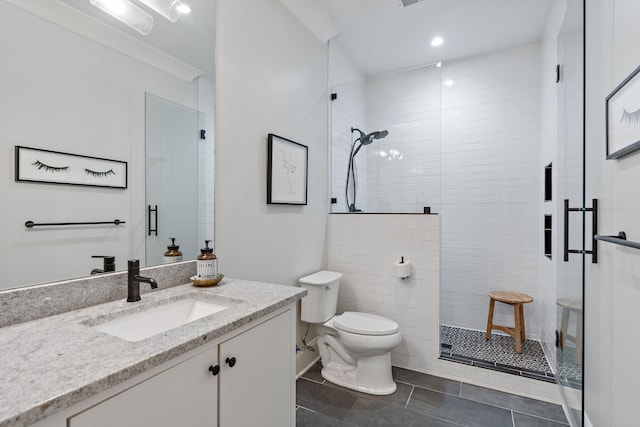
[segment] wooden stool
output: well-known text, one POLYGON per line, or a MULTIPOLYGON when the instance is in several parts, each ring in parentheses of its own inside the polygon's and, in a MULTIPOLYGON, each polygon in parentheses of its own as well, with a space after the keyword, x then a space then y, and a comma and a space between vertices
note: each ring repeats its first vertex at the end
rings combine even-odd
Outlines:
POLYGON ((563 349, 567 340, 571 341, 575 343, 575 362, 579 367, 582 363, 582 346, 583 334, 582 311, 582 300, 578 299, 562 298, 558 298, 557 303, 562 309, 561 333, 559 343, 561 349, 563 349), (576 333, 574 337, 567 332, 571 312, 576 313, 576 333))
POLYGON ((526 339, 525 332, 525 326, 523 304, 532 302, 533 298, 526 294, 508 291, 489 291, 490 303, 486 333, 486 338, 488 341, 491 337, 491 330, 496 329, 505 332, 515 339, 516 349, 516 353, 521 353, 521 344, 526 339), (505 326, 493 324, 494 306, 496 301, 511 305, 514 307, 515 328, 505 326))

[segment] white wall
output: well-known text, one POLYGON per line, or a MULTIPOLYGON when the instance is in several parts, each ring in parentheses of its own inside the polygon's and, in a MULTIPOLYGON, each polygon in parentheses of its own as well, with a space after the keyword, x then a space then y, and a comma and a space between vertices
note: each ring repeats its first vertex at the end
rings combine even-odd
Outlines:
POLYGON ((220 0, 217 4, 216 93, 216 181, 215 189, 216 231, 215 251, 219 259, 219 272, 234 277, 292 285, 296 285, 298 278, 318 270, 324 265, 326 219, 329 205, 327 186, 327 123, 328 97, 327 74, 328 48, 322 44, 277 0, 220 0), (267 136, 270 132, 308 146, 309 161, 308 174, 308 206, 266 205, 267 153, 267 136))
MULTIPOLYGON (((325 265, 326 221, 329 208, 328 164, 328 46, 322 44, 277 0, 218 0, 216 30, 216 152, 215 211, 216 221, 215 252, 219 260, 218 268, 221 273, 233 277, 297 286, 299 278, 322 269, 325 265), (308 146, 308 206, 266 205, 267 153, 267 136, 270 132, 308 146)), ((314 353, 308 352, 302 354, 299 370, 309 363, 314 353)), ((298 345, 302 348, 301 339, 307 325, 298 320, 298 345)))
POLYGON ((0 55, 3 64, 0 70, 0 114, 3 118, 0 130, 0 148, 4 177, 0 182, 1 197, 5 202, 0 239, 0 267, 3 272, 0 288, 88 275, 91 269, 101 267, 100 260, 91 259, 90 255, 115 255, 118 269, 125 268, 127 259, 137 257, 144 259, 145 204, 144 181, 144 109, 145 91, 193 108, 197 107, 197 82, 188 83, 34 16, 4 2, 0 2, 0 55), (24 183, 13 182, 14 145, 19 145, 127 161, 129 168, 129 186, 127 190, 24 183), (53 222, 112 220, 116 218, 126 221, 126 225, 97 228, 25 229, 24 221, 53 222), (35 259, 39 268, 32 268, 35 259))
MULTIPOLYGON (((539 305, 540 301, 538 268, 541 250, 540 207, 542 197, 539 186, 540 90, 540 44, 532 44, 442 64, 442 81, 451 80, 453 85, 443 88, 442 101, 442 223, 441 319, 443 324, 480 330, 485 330, 488 305, 488 292, 495 289, 505 289, 530 294, 535 302, 524 306, 528 338, 540 339, 539 305)), ((513 323, 513 311, 509 305, 497 304, 495 321, 499 324, 513 323)))
MULTIPOLYGON (((585 299, 585 407, 586 417, 592 426, 631 426, 637 424, 637 385, 640 381, 640 372, 637 368, 637 357, 640 347, 635 326, 638 322, 638 307, 640 303, 640 250, 599 242, 599 261, 597 265, 587 264, 585 299)), ((640 62, 640 53, 635 46, 640 34, 637 24, 640 14, 640 4, 634 0, 586 0, 587 27, 586 122, 587 186, 587 198, 597 197, 601 202, 599 232, 610 236, 624 229, 629 240, 640 241, 640 223, 638 219, 640 204, 637 187, 640 180, 640 154, 636 153, 624 159, 606 161, 604 155, 605 127, 605 98, 640 62)))

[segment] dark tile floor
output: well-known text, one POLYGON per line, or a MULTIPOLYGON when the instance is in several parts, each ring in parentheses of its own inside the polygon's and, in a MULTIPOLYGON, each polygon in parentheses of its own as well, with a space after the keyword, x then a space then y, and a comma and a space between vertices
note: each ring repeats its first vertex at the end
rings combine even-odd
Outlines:
POLYGON ((296 415, 298 427, 346 427, 365 426, 369 427, 416 426, 440 427, 463 426, 492 427, 559 427, 568 425, 561 406, 416 372, 400 368, 393 368, 393 375, 399 388, 394 394, 387 396, 375 396, 357 392, 337 386, 324 380, 320 374, 321 365, 317 363, 297 381, 297 408, 296 415))

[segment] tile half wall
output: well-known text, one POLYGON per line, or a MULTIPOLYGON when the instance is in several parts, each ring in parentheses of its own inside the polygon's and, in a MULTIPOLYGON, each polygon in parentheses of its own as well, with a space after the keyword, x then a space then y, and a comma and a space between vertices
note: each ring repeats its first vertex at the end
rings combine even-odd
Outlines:
POLYGON ((555 385, 499 372, 495 372, 439 359, 440 352, 439 333, 440 241, 440 219, 438 215, 407 214, 330 214, 328 228, 328 270, 343 272, 338 304, 338 313, 349 310, 374 313, 396 321, 402 334, 402 343, 392 351, 392 365, 400 367, 453 379, 547 401, 558 402, 559 398, 555 385), (411 277, 403 280, 394 276, 394 263, 403 257, 412 264, 411 277))

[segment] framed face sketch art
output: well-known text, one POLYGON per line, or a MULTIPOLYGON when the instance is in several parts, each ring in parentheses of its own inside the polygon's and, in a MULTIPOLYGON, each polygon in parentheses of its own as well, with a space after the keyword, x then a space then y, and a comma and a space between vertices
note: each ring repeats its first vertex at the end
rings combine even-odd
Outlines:
POLYGON ((640 67, 638 67, 619 85, 606 97, 606 159, 618 159, 628 155, 640 149, 640 67))
POLYGON ((127 162, 88 156, 20 146, 15 146, 15 182, 26 182, 73 185, 127 189, 127 162))
POLYGON ((308 147, 288 139, 269 133, 268 138, 267 190, 267 204, 307 205, 308 154, 308 147))

